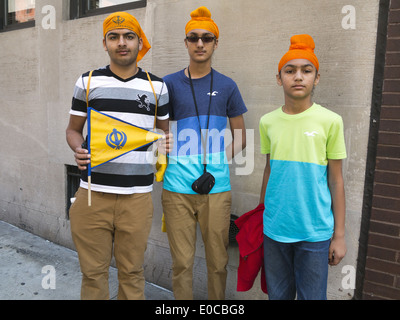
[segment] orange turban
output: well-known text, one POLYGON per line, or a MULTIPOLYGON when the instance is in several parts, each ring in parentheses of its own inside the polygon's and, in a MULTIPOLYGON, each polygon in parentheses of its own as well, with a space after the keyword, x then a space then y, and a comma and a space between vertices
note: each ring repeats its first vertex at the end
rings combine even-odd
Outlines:
POLYGON ((137 62, 141 60, 149 50, 150 50, 151 46, 147 39, 145 34, 136 18, 130 14, 125 12, 115 12, 110 15, 104 20, 103 25, 103 36, 105 37, 108 32, 112 30, 119 29, 127 29, 132 31, 136 33, 140 39, 142 37, 143 45, 142 50, 138 53, 137 62))
POLYGON ((203 29, 208 31, 214 34, 217 39, 219 38, 219 31, 218 27, 215 23, 211 18, 211 12, 205 7, 203 6, 191 12, 191 16, 192 18, 187 24, 185 28, 185 31, 187 35, 191 30, 198 29, 203 29))
POLYGON ((283 56, 279 63, 278 70, 280 72, 283 66, 288 62, 295 59, 304 59, 309 60, 316 68, 318 72, 319 68, 319 63, 317 58, 315 54, 314 55, 315 44, 312 37, 306 33, 301 35, 296 35, 291 38, 291 45, 288 52, 283 56))

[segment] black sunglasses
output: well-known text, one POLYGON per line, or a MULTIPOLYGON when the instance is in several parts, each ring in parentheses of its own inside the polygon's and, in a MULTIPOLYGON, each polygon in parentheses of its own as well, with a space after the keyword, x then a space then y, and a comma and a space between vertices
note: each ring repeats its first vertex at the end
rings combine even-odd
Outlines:
POLYGON ((203 43, 209 43, 215 40, 216 38, 217 37, 205 36, 188 36, 190 37, 186 37, 187 42, 196 43, 201 39, 203 43))

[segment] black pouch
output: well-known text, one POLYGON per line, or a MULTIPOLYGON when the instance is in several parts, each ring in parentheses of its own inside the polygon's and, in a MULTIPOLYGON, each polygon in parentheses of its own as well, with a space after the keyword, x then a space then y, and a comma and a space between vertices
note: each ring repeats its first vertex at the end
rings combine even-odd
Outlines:
POLYGON ((209 194, 215 184, 215 180, 214 176, 210 173, 208 172, 204 172, 192 185, 192 190, 199 194, 209 194))

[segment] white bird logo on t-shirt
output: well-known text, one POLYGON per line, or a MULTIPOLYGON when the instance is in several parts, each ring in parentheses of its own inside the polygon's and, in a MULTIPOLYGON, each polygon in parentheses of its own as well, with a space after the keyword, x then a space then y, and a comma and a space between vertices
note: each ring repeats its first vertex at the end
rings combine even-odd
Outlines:
POLYGON ((304 134, 310 137, 315 137, 316 134, 320 134, 316 131, 312 131, 311 133, 309 132, 304 132, 304 134))

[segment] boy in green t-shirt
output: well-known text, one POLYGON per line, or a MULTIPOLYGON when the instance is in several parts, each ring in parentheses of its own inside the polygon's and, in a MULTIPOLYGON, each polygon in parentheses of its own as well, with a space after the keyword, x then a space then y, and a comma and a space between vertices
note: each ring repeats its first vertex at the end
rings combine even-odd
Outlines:
POLYGON ((279 64, 277 79, 278 84, 283 87, 285 100, 284 106, 263 116, 260 123, 261 152, 267 155, 259 203, 265 203, 264 220, 264 251, 266 282, 270 299, 294 299, 297 295, 297 299, 326 299, 328 268, 328 264, 336 266, 346 254, 345 231, 345 198, 342 171, 342 159, 346 158, 342 117, 317 104, 312 102, 312 91, 319 81, 319 62, 314 52, 315 44, 310 35, 297 35, 292 37, 290 49, 282 58, 279 64))

